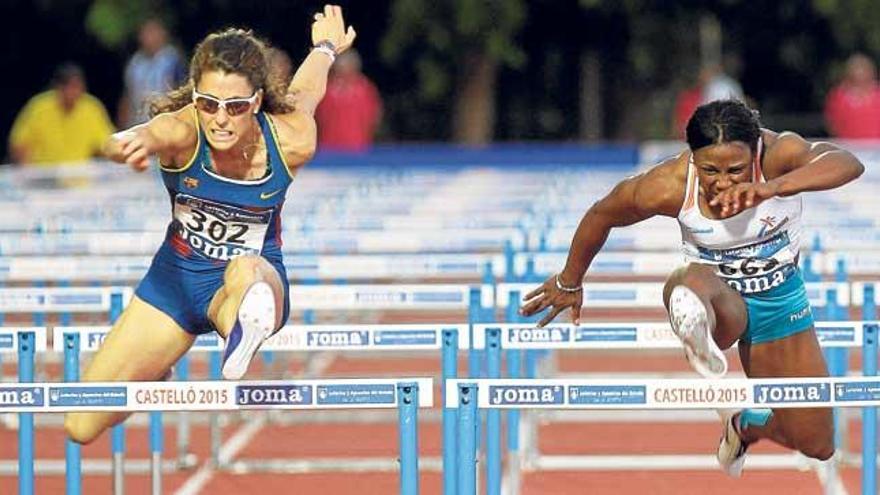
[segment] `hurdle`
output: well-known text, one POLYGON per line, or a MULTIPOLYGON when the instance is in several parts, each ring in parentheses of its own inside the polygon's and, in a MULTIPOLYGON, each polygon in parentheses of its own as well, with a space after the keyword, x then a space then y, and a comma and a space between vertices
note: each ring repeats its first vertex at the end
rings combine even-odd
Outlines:
MULTIPOLYGON (((590 275, 596 277, 625 276, 665 279, 673 267, 684 266, 684 260, 680 252, 602 251, 592 260, 589 271, 590 275)), ((822 276, 835 276, 840 283, 852 276, 868 276, 880 274, 880 251, 844 252, 815 250, 816 245, 804 251, 801 256, 801 268, 805 278, 809 281, 819 281, 822 276)), ((505 251, 505 282, 541 282, 547 277, 556 273, 565 263, 568 252, 552 251, 516 251, 510 248, 505 251)))
MULTIPOLYGON (((676 236, 668 233, 678 231, 678 226, 674 219, 662 218, 662 224, 657 222, 657 228, 646 230, 632 226, 614 229, 603 247, 603 250, 671 251, 680 250, 680 239, 676 236)), ((853 227, 814 226, 804 225, 804 239, 818 237, 823 245, 833 245, 836 250, 856 251, 877 250, 880 246, 880 235, 873 229, 867 229, 863 226, 853 227)), ((528 249, 536 251, 567 251, 571 245, 572 227, 556 228, 534 230, 526 233, 528 249)))
MULTIPOLYGON (((583 299, 583 309, 595 308, 614 309, 620 308, 662 311, 662 283, 654 282, 635 282, 625 283, 603 282, 592 282, 584 284, 583 299)), ((864 287, 875 287, 876 282, 825 282, 815 281, 806 283, 806 294, 811 306, 827 310, 829 319, 847 319, 841 315, 844 309, 860 306, 867 296, 864 287)), ((509 322, 522 322, 523 320, 516 311, 520 303, 521 295, 534 289, 533 285, 522 283, 500 283, 495 286, 495 307, 505 312, 505 319, 509 322)), ((826 356, 833 370, 838 370, 846 358, 845 352, 833 351, 826 356)), ((533 379, 537 356, 536 352, 526 351, 526 377, 533 379)), ((866 304, 865 309, 873 306, 873 288, 870 292, 871 304, 866 304)))
MULTIPOLYGON (((47 313, 61 313, 62 322, 70 321, 71 315, 78 313, 106 314, 109 321, 114 321, 119 316, 126 301, 130 299, 133 292, 129 287, 112 287, 108 288, 92 287, 56 287, 50 288, 39 287, 35 288, 0 288, 0 322, 4 321, 6 313, 33 313, 33 324, 42 327, 47 313)), ((113 427, 111 431, 111 459, 117 493, 121 493, 125 440, 124 423, 113 427)), ((19 352, 19 369, 24 366, 27 373, 19 377, 19 381, 33 381, 33 355, 23 355, 19 352)), ((79 377, 78 356, 73 356, 73 362, 65 362, 65 381, 77 381, 79 377)), ((80 446, 68 439, 65 448, 65 458, 78 458, 80 446)), ((33 460, 28 469, 33 470, 33 460)), ((19 416, 24 419, 30 416, 19 416)))
MULTIPOLYGON (((485 379, 477 380, 459 379, 446 381, 444 407, 458 409, 458 446, 460 450, 457 478, 458 495, 476 495, 476 424, 479 410, 499 411, 503 409, 545 409, 614 410, 649 409, 658 410, 698 410, 751 408, 846 407, 874 408, 880 404, 880 379, 873 377, 837 377, 831 378, 757 379, 733 379, 711 380, 698 379, 592 380, 485 379)), ((868 462, 862 464, 863 495, 876 493, 876 463, 868 462)), ((865 428, 864 459, 876 459, 876 426, 865 428)), ((868 337, 875 353, 877 349, 877 326, 872 326, 868 337)), ((487 495, 500 494, 500 482, 490 485, 487 474, 487 495)), ((487 465, 487 473, 494 470, 487 465)))
MULTIPOLYGON (((466 285, 343 285, 331 286, 301 285, 291 287, 291 309, 309 312, 317 310, 353 310, 452 309, 466 312, 472 324, 492 320, 486 308, 492 306, 492 286, 471 287, 466 285)), ((0 311, 21 313, 36 312, 41 322, 43 313, 76 311, 118 314, 125 296, 130 298, 130 288, 63 288, 0 288, 0 311)), ((56 331, 55 345, 64 342, 66 376, 68 380, 76 381, 78 370, 78 354, 74 349, 96 350, 108 327, 91 326, 83 329, 74 328, 64 336, 64 326, 56 331)), ((480 354, 469 345, 469 327, 442 324, 435 327, 445 329, 444 342, 453 340, 469 350, 469 376, 480 376, 480 354)), ((196 342, 194 349, 210 351, 210 379, 220 379, 218 350, 223 342, 215 335, 206 335, 196 342)), ((114 483, 121 485, 123 479, 124 425, 114 426, 113 459, 114 483)), ((151 451, 150 470, 158 478, 158 452, 162 449, 159 411, 151 416, 151 451)), ((219 424, 214 416, 211 428, 211 457, 215 462, 219 459, 219 424)), ((178 450, 185 455, 188 436, 188 423, 180 422, 178 450)), ((454 377, 457 371, 455 355, 444 358, 444 372, 446 377, 454 377)), ((78 458, 78 445, 69 444, 68 457, 78 458)), ((444 425, 455 424, 444 411, 444 425)), ((182 375, 186 368, 184 359, 177 372, 182 375)), ((297 344, 289 344, 297 350, 309 350, 297 344)), ((275 348, 268 342, 265 350, 270 351, 275 348)), ((421 344, 416 341, 409 344, 417 348, 421 344)), ((331 350, 315 346, 312 350, 331 350)), ((407 325, 411 330, 419 326, 407 325)), ((389 349, 387 345, 376 348, 389 349)))
MULTIPOLYGON (((508 373, 513 379, 520 376, 520 352, 524 350, 528 353, 548 349, 648 349, 681 347, 667 323, 587 323, 576 327, 569 325, 551 325, 539 330, 529 323, 475 325, 473 347, 487 350, 486 357, 488 378, 501 378, 501 350, 508 349, 508 373)), ((862 346, 866 356, 876 355, 876 321, 858 322, 836 321, 832 322, 817 322, 816 327, 823 348, 837 350, 862 346)), ((826 306, 830 315, 837 316, 839 302, 863 301, 864 318, 872 320, 876 318, 873 283, 853 283, 851 296, 845 283, 814 283, 808 292, 812 295, 812 304, 826 306)), ((657 284, 618 284, 636 287, 630 292, 616 293, 621 289, 612 284, 589 284, 585 287, 584 306, 613 305, 623 299, 633 304, 650 301, 645 294, 658 290, 657 284)), ((490 409, 487 414, 487 494, 498 494, 501 486, 500 411, 490 409)), ((507 426, 508 450, 513 454, 519 451, 519 410, 509 411, 507 426)), ((519 297, 519 285, 498 286, 499 303, 506 291, 508 298, 508 321, 518 320, 514 310, 519 297)), ((846 354, 828 352, 830 369, 833 375, 846 374, 846 354)), ((864 435, 869 435, 876 422, 876 412, 872 407, 864 411, 864 435)), ((865 375, 870 376, 876 373, 876 363, 869 363, 872 359, 865 359, 865 375)), ((531 366, 526 366, 527 378, 534 378, 534 358, 531 366)), ((517 471, 522 462, 521 458, 509 465, 517 471)), ((867 487, 876 482, 871 478, 864 481, 867 487)), ((842 445, 838 434, 836 444, 842 445)))
MULTIPOLYGON (((505 241, 512 241, 519 249, 525 245, 523 233, 519 228, 491 228, 487 229, 454 229, 439 231, 409 229, 388 231, 353 230, 319 231, 306 235, 301 232, 285 230, 283 234, 283 254, 319 253, 328 254, 371 253, 375 254, 392 253, 489 252, 502 252, 505 241)), ((27 255, 127 255, 132 254, 153 255, 165 238, 164 232, 111 232, 89 232, 22 234, 10 234, 0 233, 0 251, 4 256, 27 255)))
MULTIPOLYGON (((604 282, 589 282, 584 284, 583 299, 583 308, 588 310, 592 308, 615 309, 621 308, 643 310, 662 311, 662 294, 663 284, 655 282, 634 282, 626 283, 604 282)), ((829 319, 844 319, 840 315, 844 308, 860 305, 864 295, 863 287, 874 285, 870 282, 823 282, 815 281, 806 283, 806 295, 813 307, 827 308, 830 314, 829 319)), ((520 304, 522 295, 534 289, 534 285, 520 282, 506 282, 495 285, 495 307, 503 311, 507 322, 522 322, 523 320, 516 311, 520 304)), ((534 378, 538 355, 533 351, 526 351, 526 377, 534 378)), ((827 357, 836 370, 841 366, 840 362, 846 358, 844 353, 833 351, 827 357)), ((509 366, 518 366, 518 360, 509 366)), ((519 356, 510 356, 517 360, 519 356)))
MULTIPOLYGON (((611 349, 644 350, 681 348, 680 342, 666 322, 649 322, 645 323, 588 323, 577 326, 562 324, 557 324, 538 329, 530 324, 485 324, 475 326, 473 347, 487 349, 488 378, 501 379, 500 361, 503 348, 515 353, 525 350, 561 349, 611 349)), ((866 356, 876 355, 877 322, 850 321, 816 322, 817 335, 823 348, 838 348, 863 347, 866 356)), ((490 494, 496 493, 494 487, 499 486, 502 461, 500 449, 501 425, 500 411, 490 409, 487 415, 487 486, 490 494)), ((518 410, 508 411, 507 426, 507 443, 511 469, 526 467, 537 469, 548 466, 555 466, 562 461, 544 456, 532 458, 523 458, 519 451, 520 439, 518 410)), ((567 456, 566 465, 570 467, 586 466, 567 456)), ((865 359, 865 373, 868 377, 875 372, 868 368, 870 359, 865 359)), ((864 421, 867 429, 872 420, 866 417, 864 421)), ((512 379, 519 375, 513 370, 512 379)))
MULTIPOLYGON (((337 324, 333 325, 286 325, 262 345, 261 352, 312 352, 331 351, 364 352, 421 351, 442 352, 442 379, 457 378, 457 351, 470 349, 468 326, 463 324, 396 324, 376 325, 337 324)), ((73 362, 73 356, 80 352, 96 351, 111 328, 104 326, 62 327, 53 328, 53 343, 55 351, 64 353, 66 362, 73 362)), ((290 472, 290 464, 280 459, 262 459, 258 461, 236 460, 234 466, 220 458, 218 436, 212 432, 211 458, 215 468, 235 471, 290 472)), ((161 418, 152 419, 150 426, 152 480, 160 479, 161 443, 161 418)), ((221 352, 225 343, 216 333, 199 335, 191 349, 190 353, 221 352)), ((325 463, 310 463, 306 461, 298 461, 296 470, 346 470, 341 466, 332 466, 325 463)), ((354 470, 376 469, 377 464, 367 459, 346 459, 343 466, 354 470)), ((444 424, 454 426, 454 421, 444 416, 444 424)), ((76 464, 76 458, 67 460, 76 464)), ((212 421, 212 427, 220 428, 212 421)))
MULTIPOLYGON (((390 254, 332 255, 285 255, 284 264, 289 280, 293 283, 323 280, 343 280, 350 281, 435 279, 444 280, 467 280, 471 282, 478 282, 486 277, 486 266, 502 265, 502 256, 488 253, 444 253, 422 254, 390 254)), ((14 256, 0 258, 0 282, 91 282, 95 281, 117 283, 138 281, 145 275, 152 261, 152 257, 143 255, 129 255, 97 256, 14 256)))
MULTIPOLYGON (((418 447, 417 426, 418 408, 430 408, 433 403, 432 378, 391 378, 386 379, 360 379, 218 382, 102 382, 32 383, 9 384, 0 387, 4 411, 30 415, 34 413, 106 411, 130 412, 147 411, 224 411, 274 409, 284 410, 398 408, 400 481, 401 494, 418 495, 418 447)), ((34 494, 33 463, 33 430, 29 429, 20 434, 20 456, 22 460, 19 487, 20 494, 34 494)), ((67 494, 81 494, 78 482, 67 485, 67 494)), ((152 494, 161 493, 161 484, 152 483, 152 494)), ((19 337, 24 341, 33 336, 26 333, 19 337)), ((78 465, 67 466, 76 471, 78 465)))

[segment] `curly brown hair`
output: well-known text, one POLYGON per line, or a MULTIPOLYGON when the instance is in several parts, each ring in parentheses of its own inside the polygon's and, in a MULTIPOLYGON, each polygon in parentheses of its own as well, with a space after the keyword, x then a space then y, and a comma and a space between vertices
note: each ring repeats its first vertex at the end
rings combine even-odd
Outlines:
POLYGON ((149 103, 151 117, 163 113, 179 110, 191 102, 194 84, 198 84, 203 73, 210 71, 218 71, 243 75, 255 89, 263 89, 262 109, 270 113, 277 114, 290 113, 295 109, 287 98, 287 87, 283 81, 271 77, 268 65, 268 55, 269 45, 248 30, 237 28, 228 28, 208 35, 197 46, 190 63, 189 78, 187 83, 162 95, 155 96, 149 103))

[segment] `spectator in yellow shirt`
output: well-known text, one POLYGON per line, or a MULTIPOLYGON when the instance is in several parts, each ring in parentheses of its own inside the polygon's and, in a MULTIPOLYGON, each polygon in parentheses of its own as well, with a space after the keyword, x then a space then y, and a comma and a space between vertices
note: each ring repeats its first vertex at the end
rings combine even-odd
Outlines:
POLYGON ((9 138, 9 146, 12 158, 15 163, 45 165, 66 162, 81 162, 99 155, 102 145, 114 130, 105 108, 99 100, 86 92, 85 78, 82 69, 74 64, 66 63, 56 69, 52 82, 52 89, 41 93, 31 98, 15 119, 9 138))

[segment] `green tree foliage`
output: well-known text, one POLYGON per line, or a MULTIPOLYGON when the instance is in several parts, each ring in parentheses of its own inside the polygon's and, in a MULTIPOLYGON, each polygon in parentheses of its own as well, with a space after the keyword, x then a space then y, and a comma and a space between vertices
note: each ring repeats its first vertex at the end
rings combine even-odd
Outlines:
POLYGON ((813 8, 818 14, 828 20, 837 43, 845 50, 863 50, 880 55, 880 10, 875 0, 812 0, 813 8))
MULTIPOLYGON (((856 50, 880 57, 880 13, 875 0, 779 0, 757 4, 752 0, 685 0, 670 2, 643 0, 374 0, 343 5, 348 19, 359 29, 357 47, 364 57, 366 72, 377 82, 386 101, 386 131, 390 138, 433 140, 451 138, 467 142, 484 142, 493 139, 570 139, 578 136, 579 123, 591 118, 590 111, 576 111, 584 101, 602 101, 593 124, 600 123, 603 138, 665 138, 676 93, 695 82, 700 61, 699 19, 710 15, 721 25, 723 53, 739 59, 741 71, 733 71, 771 126, 790 128, 808 133, 821 132, 821 109, 826 92, 835 81, 847 56, 856 50), (593 81, 592 94, 583 81, 593 81)), ((173 3, 161 0, 9 0, 47 22, 46 30, 63 18, 83 29, 109 51, 126 56, 133 46, 137 27, 147 16, 165 12, 172 24, 187 27, 176 35, 185 52, 210 30, 230 24, 247 25, 289 51, 296 61, 308 48, 308 17, 321 3, 268 0, 255 4, 233 0, 189 0, 173 3)), ((70 45, 57 57, 86 60, 70 45)), ((111 84, 92 71, 96 89, 111 84)), ((42 84, 47 77, 42 73, 34 84, 42 84)))
MULTIPOLYGON (((455 0, 440 2, 433 0, 396 0, 391 5, 389 26, 381 42, 381 54, 385 62, 394 67, 412 64, 417 81, 418 93, 403 97, 408 101, 412 95, 427 104, 436 104, 442 101, 453 101, 452 109, 453 134, 468 142, 480 142, 492 137, 491 124, 494 120, 494 103, 485 101, 494 97, 493 91, 498 67, 521 67, 525 62, 525 56, 516 39, 525 21, 526 8, 523 0, 455 0), (469 109, 469 119, 462 114, 465 108, 469 109), (470 135, 485 133, 489 136, 470 135)), ((397 103, 405 119, 420 119, 415 108, 400 101, 389 101, 392 111, 397 103)))
POLYGON ((157 6, 155 2, 151 2, 144 0, 131 1, 127 0, 94 0, 89 8, 85 19, 87 30, 101 42, 105 47, 115 50, 125 45, 136 33, 140 24, 149 16, 155 14, 157 6))
POLYGON ((666 127, 676 91, 694 83, 701 60, 699 20, 709 16, 717 20, 722 32, 721 45, 729 73, 741 80, 747 94, 762 111, 770 125, 783 127, 802 126, 799 130, 808 133, 822 133, 821 107, 827 90, 834 82, 838 66, 852 51, 863 50, 874 56, 880 55, 880 11, 873 0, 781 0, 757 4, 748 0, 657 2, 646 0, 577 0, 588 18, 623 19, 626 28, 615 37, 604 33, 600 42, 588 41, 585 46, 599 47, 614 39, 623 46, 627 57, 617 60, 605 60, 607 73, 628 75, 620 84, 608 84, 604 97, 615 110, 608 113, 613 135, 620 137, 664 137, 668 135, 666 127))
POLYGON ((483 51, 492 59, 508 66, 519 67, 525 62, 524 53, 516 42, 516 36, 523 25, 526 11, 522 0, 455 0, 447 2, 439 2, 432 0, 396 0, 391 7, 389 27, 381 42, 381 53, 384 60, 391 65, 401 64, 415 56, 418 69, 421 96, 429 101, 447 96, 453 86, 451 76, 460 71, 456 64, 461 62, 467 52, 474 50, 483 51))

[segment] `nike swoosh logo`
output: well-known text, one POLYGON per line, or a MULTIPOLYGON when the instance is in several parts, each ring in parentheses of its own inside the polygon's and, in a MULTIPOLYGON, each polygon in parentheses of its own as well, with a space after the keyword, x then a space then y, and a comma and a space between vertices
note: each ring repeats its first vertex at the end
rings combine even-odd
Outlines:
POLYGON ((260 199, 266 200, 272 197, 278 193, 281 192, 281 189, 266 193, 261 193, 260 195, 260 199))

